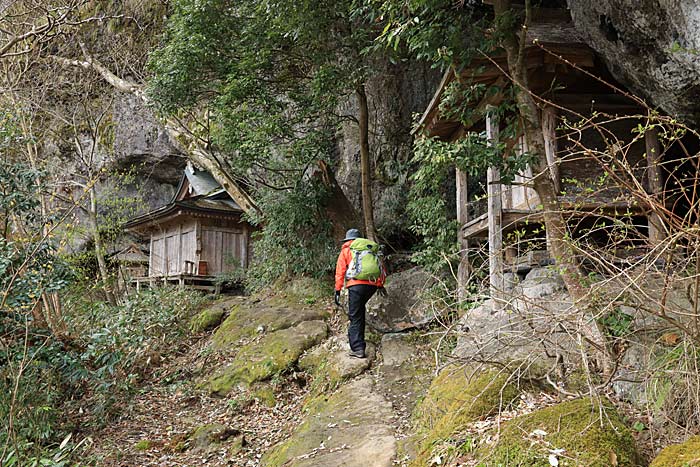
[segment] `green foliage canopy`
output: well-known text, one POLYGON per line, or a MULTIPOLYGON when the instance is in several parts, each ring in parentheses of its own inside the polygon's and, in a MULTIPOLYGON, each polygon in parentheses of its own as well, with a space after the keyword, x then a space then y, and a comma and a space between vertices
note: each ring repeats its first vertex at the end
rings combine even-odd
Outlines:
POLYGON ((208 147, 228 162, 234 173, 253 194, 265 215, 252 220, 264 227, 255 254, 267 259, 267 266, 255 273, 257 278, 278 275, 283 272, 311 273, 332 268, 332 260, 321 266, 318 259, 328 259, 328 223, 319 217, 327 192, 308 173, 318 159, 332 163, 336 133, 340 124, 356 117, 343 114, 342 105, 367 76, 368 58, 360 52, 368 47, 376 34, 367 16, 371 10, 355 4, 333 0, 289 2, 274 0, 230 2, 222 0, 178 0, 173 3, 163 45, 151 55, 150 68, 153 74, 147 90, 160 112, 185 120, 208 147), (289 251, 304 250, 293 265, 289 263, 289 251), (314 218, 314 222, 298 222, 299 216, 314 218), (283 236, 277 226, 284 226, 283 236))
POLYGON ((250 176, 257 169, 258 181, 278 181, 289 178, 288 169, 296 169, 295 177, 311 160, 328 158, 328 141, 333 138, 336 125, 348 116, 337 115, 338 104, 365 76, 360 51, 369 39, 366 28, 358 27, 349 3, 328 1, 320 2, 245 1, 234 4, 221 0, 179 0, 174 2, 163 46, 151 55, 150 67, 153 74, 148 91, 161 112, 172 115, 190 112, 207 112, 206 137, 211 147, 224 153, 233 167, 250 176))
POLYGON ((509 83, 488 85, 470 80, 468 70, 475 76, 482 71, 482 66, 476 66, 476 59, 482 59, 498 50, 500 42, 518 20, 517 14, 505 15, 495 20, 491 11, 478 2, 467 1, 457 4, 447 0, 418 0, 407 2, 385 0, 378 5, 384 28, 374 47, 388 47, 393 49, 403 46, 415 57, 432 62, 437 67, 450 70, 458 77, 446 87, 439 105, 441 117, 461 124, 470 130, 489 113, 500 121, 499 143, 494 146, 488 144, 485 133, 476 129, 458 141, 450 143, 423 135, 418 127, 414 148, 415 170, 409 208, 414 231, 423 237, 423 243, 415 258, 422 264, 432 269, 444 264, 445 258, 454 259, 458 250, 457 233, 458 227, 451 201, 445 200, 453 194, 446 188, 455 167, 476 178, 489 167, 499 168, 501 182, 508 183, 533 160, 533 155, 514 150, 517 146, 516 141, 522 132, 519 114, 515 99, 518 88, 509 83))

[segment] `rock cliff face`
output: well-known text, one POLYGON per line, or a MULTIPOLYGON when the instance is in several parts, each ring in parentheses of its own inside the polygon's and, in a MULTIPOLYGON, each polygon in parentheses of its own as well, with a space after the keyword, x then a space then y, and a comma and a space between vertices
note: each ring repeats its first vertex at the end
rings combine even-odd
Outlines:
MULTIPOLYGON (((405 208, 407 197, 408 166, 412 152, 412 138, 411 133, 413 113, 423 113, 439 84, 440 74, 426 65, 411 62, 395 65, 387 63, 378 66, 379 71, 367 84, 368 103, 370 115, 369 141, 374 183, 372 187, 376 224, 380 232, 385 238, 400 234, 406 225, 405 208)), ((337 135, 338 163, 337 180, 353 205, 361 210, 361 187, 358 124, 348 121, 337 135)), ((341 111, 349 115, 358 115, 357 102, 353 95, 341 111)))
POLYGON ((126 186, 120 187, 121 194, 126 197, 137 197, 143 200, 138 211, 144 212, 157 208, 167 203, 171 198, 175 188, 181 179, 187 158, 177 150, 170 140, 166 132, 149 109, 135 96, 118 93, 113 104, 114 139, 111 169, 119 171, 128 171, 132 169, 136 179, 126 186))
POLYGON ((567 0, 573 21, 587 43, 602 56, 613 75, 634 92, 639 94, 652 104, 690 124, 700 124, 700 9, 696 0, 567 0))
POLYGON ((118 92, 113 105, 114 137, 114 167, 119 168, 128 168, 132 166, 143 166, 142 174, 157 183, 177 184, 181 178, 186 159, 171 142, 166 132, 149 109, 135 96, 118 92))

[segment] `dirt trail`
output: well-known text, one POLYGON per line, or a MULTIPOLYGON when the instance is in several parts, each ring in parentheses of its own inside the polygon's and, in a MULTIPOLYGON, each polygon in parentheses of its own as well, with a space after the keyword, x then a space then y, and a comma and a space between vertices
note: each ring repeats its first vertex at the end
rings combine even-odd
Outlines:
MULTIPOLYGON (((135 467, 139 466, 178 467, 201 465, 242 467, 266 465, 309 466, 315 465, 340 466, 391 466, 396 457, 397 440, 404 436, 407 417, 416 399, 429 383, 429 375, 422 369, 426 363, 415 357, 420 354, 412 344, 404 342, 400 354, 396 354, 396 342, 405 341, 401 336, 385 347, 392 355, 385 356, 390 364, 382 365, 381 344, 378 358, 369 369, 346 360, 343 316, 331 313, 327 320, 331 329, 331 337, 313 351, 317 353, 330 349, 322 368, 329 366, 328 354, 347 374, 339 380, 335 390, 314 398, 314 374, 298 370, 296 364, 281 375, 264 382, 269 394, 274 392, 274 403, 262 392, 234 386, 223 398, 210 395, 205 383, 209 377, 233 361, 244 345, 252 346, 265 336, 247 336, 230 352, 212 351, 212 337, 205 337, 193 342, 187 350, 165 362, 156 372, 160 376, 149 381, 122 412, 120 417, 101 430, 90 434, 95 443, 91 455, 103 467, 135 467), (213 433, 200 440, 203 426, 213 433)), ((264 329, 272 321, 279 322, 279 316, 272 316, 268 306, 265 313, 254 313, 267 304, 246 302, 254 316, 264 316, 264 322, 246 322, 251 329, 264 329)), ((274 307, 275 313, 290 313, 283 307, 274 307)), ((241 315, 228 318, 242 319, 241 315)))

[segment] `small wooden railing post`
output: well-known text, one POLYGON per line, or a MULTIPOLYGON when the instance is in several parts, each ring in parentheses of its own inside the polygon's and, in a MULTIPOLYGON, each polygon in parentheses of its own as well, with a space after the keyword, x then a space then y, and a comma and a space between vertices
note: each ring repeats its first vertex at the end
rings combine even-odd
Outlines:
MULTIPOLYGON (((489 270, 490 286, 490 293, 495 311, 501 308, 503 297, 503 265, 502 250, 503 246, 502 229, 502 186, 500 182, 500 170, 496 167, 489 167, 487 173, 488 215, 489 270)), ((487 113, 486 123, 487 138, 491 146, 497 146, 499 135, 498 119, 491 113, 487 113)))

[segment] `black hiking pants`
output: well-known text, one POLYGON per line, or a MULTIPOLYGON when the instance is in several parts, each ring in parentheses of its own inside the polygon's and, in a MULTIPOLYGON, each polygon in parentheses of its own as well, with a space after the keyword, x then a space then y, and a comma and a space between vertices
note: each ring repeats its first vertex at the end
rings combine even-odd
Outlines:
POLYGON ((373 296, 377 289, 375 285, 358 284, 348 288, 348 314, 350 322, 348 329, 348 336, 350 348, 354 352, 365 352, 366 345, 365 340, 366 303, 373 296))

